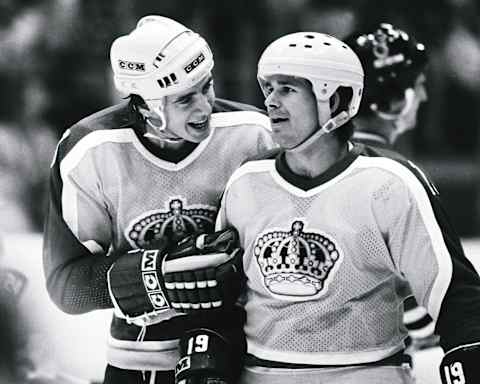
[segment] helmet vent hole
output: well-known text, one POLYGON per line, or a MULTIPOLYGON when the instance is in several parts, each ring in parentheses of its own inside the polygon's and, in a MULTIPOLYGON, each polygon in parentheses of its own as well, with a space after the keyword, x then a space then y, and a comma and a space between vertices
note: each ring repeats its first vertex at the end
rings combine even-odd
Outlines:
POLYGON ((306 45, 303 47, 308 48, 312 48, 312 45, 306 45))
POLYGON ((161 88, 166 88, 172 85, 176 82, 177 79, 175 74, 173 73, 171 73, 171 74, 162 78, 157 80, 158 83, 161 88))
POLYGON ((322 43, 326 46, 331 46, 331 43, 327 42, 322 43))
POLYGON ((349 48, 345 45, 342 45, 342 48, 347 49, 349 48))
POLYGON ((314 39, 315 36, 311 35, 305 35, 305 38, 310 39, 314 39))
POLYGON ((290 47, 295 47, 298 45, 294 44, 289 44, 290 47))

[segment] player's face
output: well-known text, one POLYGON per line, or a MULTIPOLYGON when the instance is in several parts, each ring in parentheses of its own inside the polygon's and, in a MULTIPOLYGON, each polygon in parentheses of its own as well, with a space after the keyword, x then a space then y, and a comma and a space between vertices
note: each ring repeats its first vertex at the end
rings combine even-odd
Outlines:
POLYGON ((207 138, 210 133, 210 118, 215 98, 212 75, 208 75, 198 83, 190 89, 180 93, 166 97, 164 111, 167 129, 176 136, 188 141, 197 143, 207 138))
POLYGON ((413 100, 412 105, 407 112, 398 119, 396 123, 397 129, 402 133, 412 129, 416 126, 417 122, 417 116, 420 105, 428 99, 426 90, 425 85, 426 78, 424 74, 421 74, 417 77, 413 91, 413 100))
POLYGON ((319 119, 327 121, 328 118, 322 108, 318 109, 317 106, 317 101, 310 84, 307 80, 295 77, 283 75, 270 75, 261 81, 261 86, 266 98, 265 104, 271 123, 273 140, 283 148, 289 149, 294 147, 303 142, 317 130, 319 125, 319 119))

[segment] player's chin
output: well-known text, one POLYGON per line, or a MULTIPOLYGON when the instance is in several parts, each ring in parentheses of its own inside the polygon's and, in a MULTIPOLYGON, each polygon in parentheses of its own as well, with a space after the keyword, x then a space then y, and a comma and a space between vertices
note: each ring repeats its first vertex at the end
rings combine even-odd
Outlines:
POLYGON ((190 141, 197 142, 199 142, 205 140, 209 135, 211 131, 210 122, 208 121, 204 124, 187 124, 187 131, 190 137, 190 141))
POLYGON ((273 131, 272 134, 272 138, 275 143, 280 147, 284 149, 288 149, 295 146, 295 144, 292 140, 287 137, 285 137, 282 133, 273 131))

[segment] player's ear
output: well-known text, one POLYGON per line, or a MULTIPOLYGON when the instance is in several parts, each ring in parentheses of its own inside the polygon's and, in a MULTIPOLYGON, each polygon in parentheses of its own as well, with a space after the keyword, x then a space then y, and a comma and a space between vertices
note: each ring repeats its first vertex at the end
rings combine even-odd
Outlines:
POLYGON ((338 91, 338 90, 330 97, 329 101, 330 105, 331 114, 334 115, 338 109, 338 108, 340 104, 340 95, 338 91))

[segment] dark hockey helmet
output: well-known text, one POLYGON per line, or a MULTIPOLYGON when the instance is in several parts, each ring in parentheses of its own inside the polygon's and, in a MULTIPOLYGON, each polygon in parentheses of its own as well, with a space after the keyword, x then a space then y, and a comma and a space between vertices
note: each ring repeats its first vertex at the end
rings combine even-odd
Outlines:
POLYGON ((365 75, 364 95, 360 107, 360 113, 377 110, 385 112, 389 112, 390 101, 404 98, 406 89, 413 88, 417 78, 425 69, 427 62, 427 53, 424 45, 418 42, 404 31, 396 28, 389 23, 381 23, 377 28, 365 33, 355 33, 347 37, 345 41, 359 57, 363 67, 365 75))

